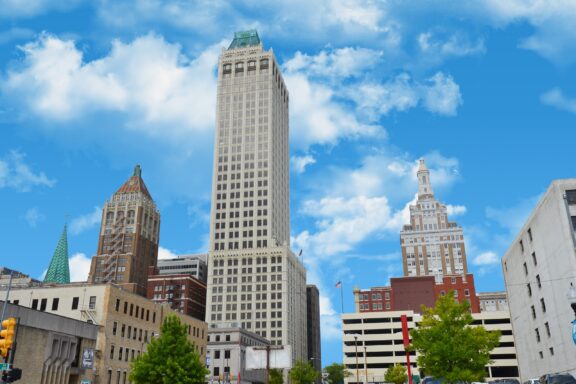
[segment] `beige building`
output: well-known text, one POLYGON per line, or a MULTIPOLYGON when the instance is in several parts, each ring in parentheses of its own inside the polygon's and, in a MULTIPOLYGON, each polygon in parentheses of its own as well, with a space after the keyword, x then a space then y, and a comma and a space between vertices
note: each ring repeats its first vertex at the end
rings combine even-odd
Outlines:
POLYGON ((418 192, 416 204, 410 206, 410 224, 403 227, 400 234, 400 238, 403 261, 404 276, 435 276, 437 283, 441 283, 444 275, 467 274, 467 266, 463 232, 462 228, 455 223, 449 221, 447 208, 445 204, 441 203, 434 197, 429 172, 423 159, 420 159, 417 173, 418 183, 418 192))
POLYGON ((159 334, 161 325, 166 316, 174 314, 188 327, 189 341, 194 342, 203 362, 206 355, 207 323, 172 310, 165 306, 153 302, 136 294, 131 293, 114 284, 98 284, 92 285, 78 283, 74 284, 15 289, 10 292, 11 303, 18 305, 98 325, 98 331, 94 363, 94 384, 127 384, 131 361, 143 352, 151 338, 159 334))
POLYGON ((256 31, 236 32, 228 49, 221 51, 218 67, 217 105, 210 235, 207 304, 207 323, 221 325, 232 322, 271 341, 275 345, 291 345, 294 359, 306 359, 306 273, 302 264, 290 249, 288 109, 289 95, 272 50, 265 51, 256 31))
POLYGON ((498 311, 509 311, 508 302, 506 292, 482 292, 477 294, 479 302, 481 312, 498 311))
POLYGON ((14 317, 18 319, 18 323, 15 341, 15 352, 13 360, 13 367, 22 369, 21 383, 53 384, 80 384, 82 380, 94 381, 93 361, 93 351, 95 350, 98 331, 98 326, 77 320, 44 312, 40 312, 16 305, 8 304, 6 310, 6 318, 14 317))
MULTIPOLYGON (((421 321, 422 316, 412 311, 392 311, 390 312, 377 312, 347 313, 342 315, 344 364, 353 375, 345 379, 346 384, 367 383, 384 383, 384 376, 387 369, 395 364, 406 366, 406 353, 403 345, 401 315, 407 315, 409 330, 416 328, 421 321)), ((487 366, 488 375, 485 379, 507 378, 518 377, 518 362, 516 358, 516 351, 509 312, 488 312, 472 314, 474 321, 473 325, 482 325, 489 330, 497 330, 501 331, 500 345, 491 352, 492 363, 487 366)), ((419 374, 419 368, 417 362, 418 354, 411 352, 411 364, 413 374, 419 374)))
POLYGON ((553 181, 524 224, 502 259, 502 264, 513 328, 518 346, 518 357, 520 364, 520 375, 524 381, 547 373, 560 372, 568 372, 576 376, 576 346, 572 340, 571 325, 574 315, 567 295, 572 284, 576 284, 576 179, 567 179, 553 181))
POLYGON ((148 269, 151 266, 156 266, 158 251, 160 224, 160 214, 141 176, 140 166, 136 166, 133 174, 104 205, 97 253, 92 259, 88 281, 94 283, 111 282, 121 286, 125 289, 146 297, 148 269))

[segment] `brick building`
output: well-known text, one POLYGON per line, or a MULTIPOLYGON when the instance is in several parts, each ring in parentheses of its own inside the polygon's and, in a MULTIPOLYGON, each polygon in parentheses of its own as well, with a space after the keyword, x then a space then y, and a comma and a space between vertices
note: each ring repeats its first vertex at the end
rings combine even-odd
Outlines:
POLYGON ((206 283, 198 279, 189 273, 163 273, 156 267, 149 267, 149 271, 147 293, 147 298, 157 303, 167 304, 172 309, 177 311, 204 321, 206 310, 206 283))

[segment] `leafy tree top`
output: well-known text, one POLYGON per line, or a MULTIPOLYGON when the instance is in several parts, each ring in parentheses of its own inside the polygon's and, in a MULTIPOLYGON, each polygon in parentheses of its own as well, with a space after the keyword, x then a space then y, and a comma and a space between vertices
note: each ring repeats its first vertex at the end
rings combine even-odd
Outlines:
POLYGON ((384 378, 385 382, 397 384, 402 384, 407 381, 408 377, 406 367, 399 364, 395 364, 395 365, 387 369, 386 373, 384 378))
POLYGON ((181 323, 179 317, 170 314, 165 320, 161 328, 160 336, 151 340, 147 347, 147 351, 134 360, 129 378, 134 384, 196 384, 205 383, 205 377, 209 372, 201 361, 200 357, 193 344, 187 338, 187 326, 181 323))
POLYGON ((342 384, 345 378, 350 376, 353 374, 349 371, 348 371, 344 364, 334 363, 333 364, 326 366, 324 369, 327 375, 326 380, 329 384, 342 384))
POLYGON ((312 384, 320 377, 320 373, 316 371, 310 363, 306 361, 297 361, 289 372, 289 376, 293 384, 312 384))
POLYGON ((449 294, 438 299, 434 308, 423 307, 423 319, 418 329, 411 330, 412 342, 412 348, 419 352, 418 364, 424 371, 426 375, 441 378, 447 383, 483 381, 485 374, 485 367, 490 361, 490 353, 499 343, 500 332, 496 331, 488 331, 482 326, 471 326, 474 320, 470 312, 470 306, 468 302, 458 303, 454 298, 453 293, 449 291, 449 294))

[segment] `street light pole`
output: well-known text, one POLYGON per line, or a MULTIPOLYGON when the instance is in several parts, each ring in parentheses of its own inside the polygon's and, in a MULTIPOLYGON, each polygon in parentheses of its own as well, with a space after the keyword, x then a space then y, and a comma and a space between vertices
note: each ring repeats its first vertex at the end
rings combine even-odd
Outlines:
POLYGON ((365 376, 365 380, 366 384, 368 384, 368 378, 367 361, 367 348, 365 344, 364 346, 364 358, 365 376))
POLYGON ((354 337, 355 342, 355 346, 356 364, 356 384, 359 384, 359 372, 358 355, 357 340, 358 336, 356 334, 354 337))

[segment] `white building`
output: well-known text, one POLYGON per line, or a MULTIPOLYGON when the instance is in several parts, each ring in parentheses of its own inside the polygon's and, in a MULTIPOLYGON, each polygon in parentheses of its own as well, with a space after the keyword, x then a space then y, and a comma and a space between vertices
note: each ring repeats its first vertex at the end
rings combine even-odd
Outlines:
POLYGON ((243 328, 269 339, 273 345, 291 345, 294 359, 306 359, 306 275, 304 267, 290 249, 288 118, 288 93, 272 50, 265 51, 256 31, 236 32, 230 47, 221 53, 218 69, 217 109, 209 256, 207 304, 207 322, 214 325, 236 322, 243 328))
POLYGON ((260 346, 264 347, 270 344, 268 340, 256 334, 237 327, 230 323, 227 327, 219 327, 209 329, 208 336, 207 365, 210 371, 210 382, 250 384, 248 383, 262 383, 266 382, 266 370, 246 370, 246 348, 253 346, 260 346))
POLYGON ((436 199, 433 192, 429 172, 422 158, 417 171, 418 185, 417 201, 414 205, 410 205, 410 224, 404 226, 400 233, 401 246, 403 259, 404 276, 435 276, 436 282, 441 283, 444 275, 467 274, 467 266, 463 229, 454 222, 449 222, 448 217, 447 207, 436 199))
POLYGON ((576 225, 576 179, 555 180, 542 197, 508 250, 502 259, 505 280, 514 333, 517 341, 521 376, 523 380, 554 372, 569 372, 576 375, 576 348, 571 335, 571 323, 575 318, 567 297, 571 282, 576 284, 576 261, 574 225, 576 225))
POLYGON ((506 292, 481 292, 477 294, 479 302, 481 312, 498 311, 507 311, 509 310, 507 297, 506 292))
MULTIPOLYGON (((422 319, 421 315, 410 311, 393 311, 389 312, 367 312, 347 313, 342 315, 343 327, 343 342, 344 364, 353 375, 345 379, 346 384, 367 383, 383 383, 386 370, 395 364, 406 366, 406 354, 403 343, 401 319, 402 314, 407 316, 409 330, 413 329, 418 326, 422 319)), ((493 350, 491 354, 492 363, 487 366, 487 379, 518 377, 518 364, 509 313, 505 311, 489 312, 471 314, 475 320, 473 325, 482 325, 489 330, 497 330, 501 331, 500 345, 493 350)), ((417 354, 411 351, 411 358, 412 373, 418 375, 417 354)))
POLYGON ((166 259, 159 259, 157 262, 157 270, 159 275, 170 274, 188 274, 205 283, 207 278, 207 254, 188 254, 186 255, 181 255, 176 258, 166 259))

